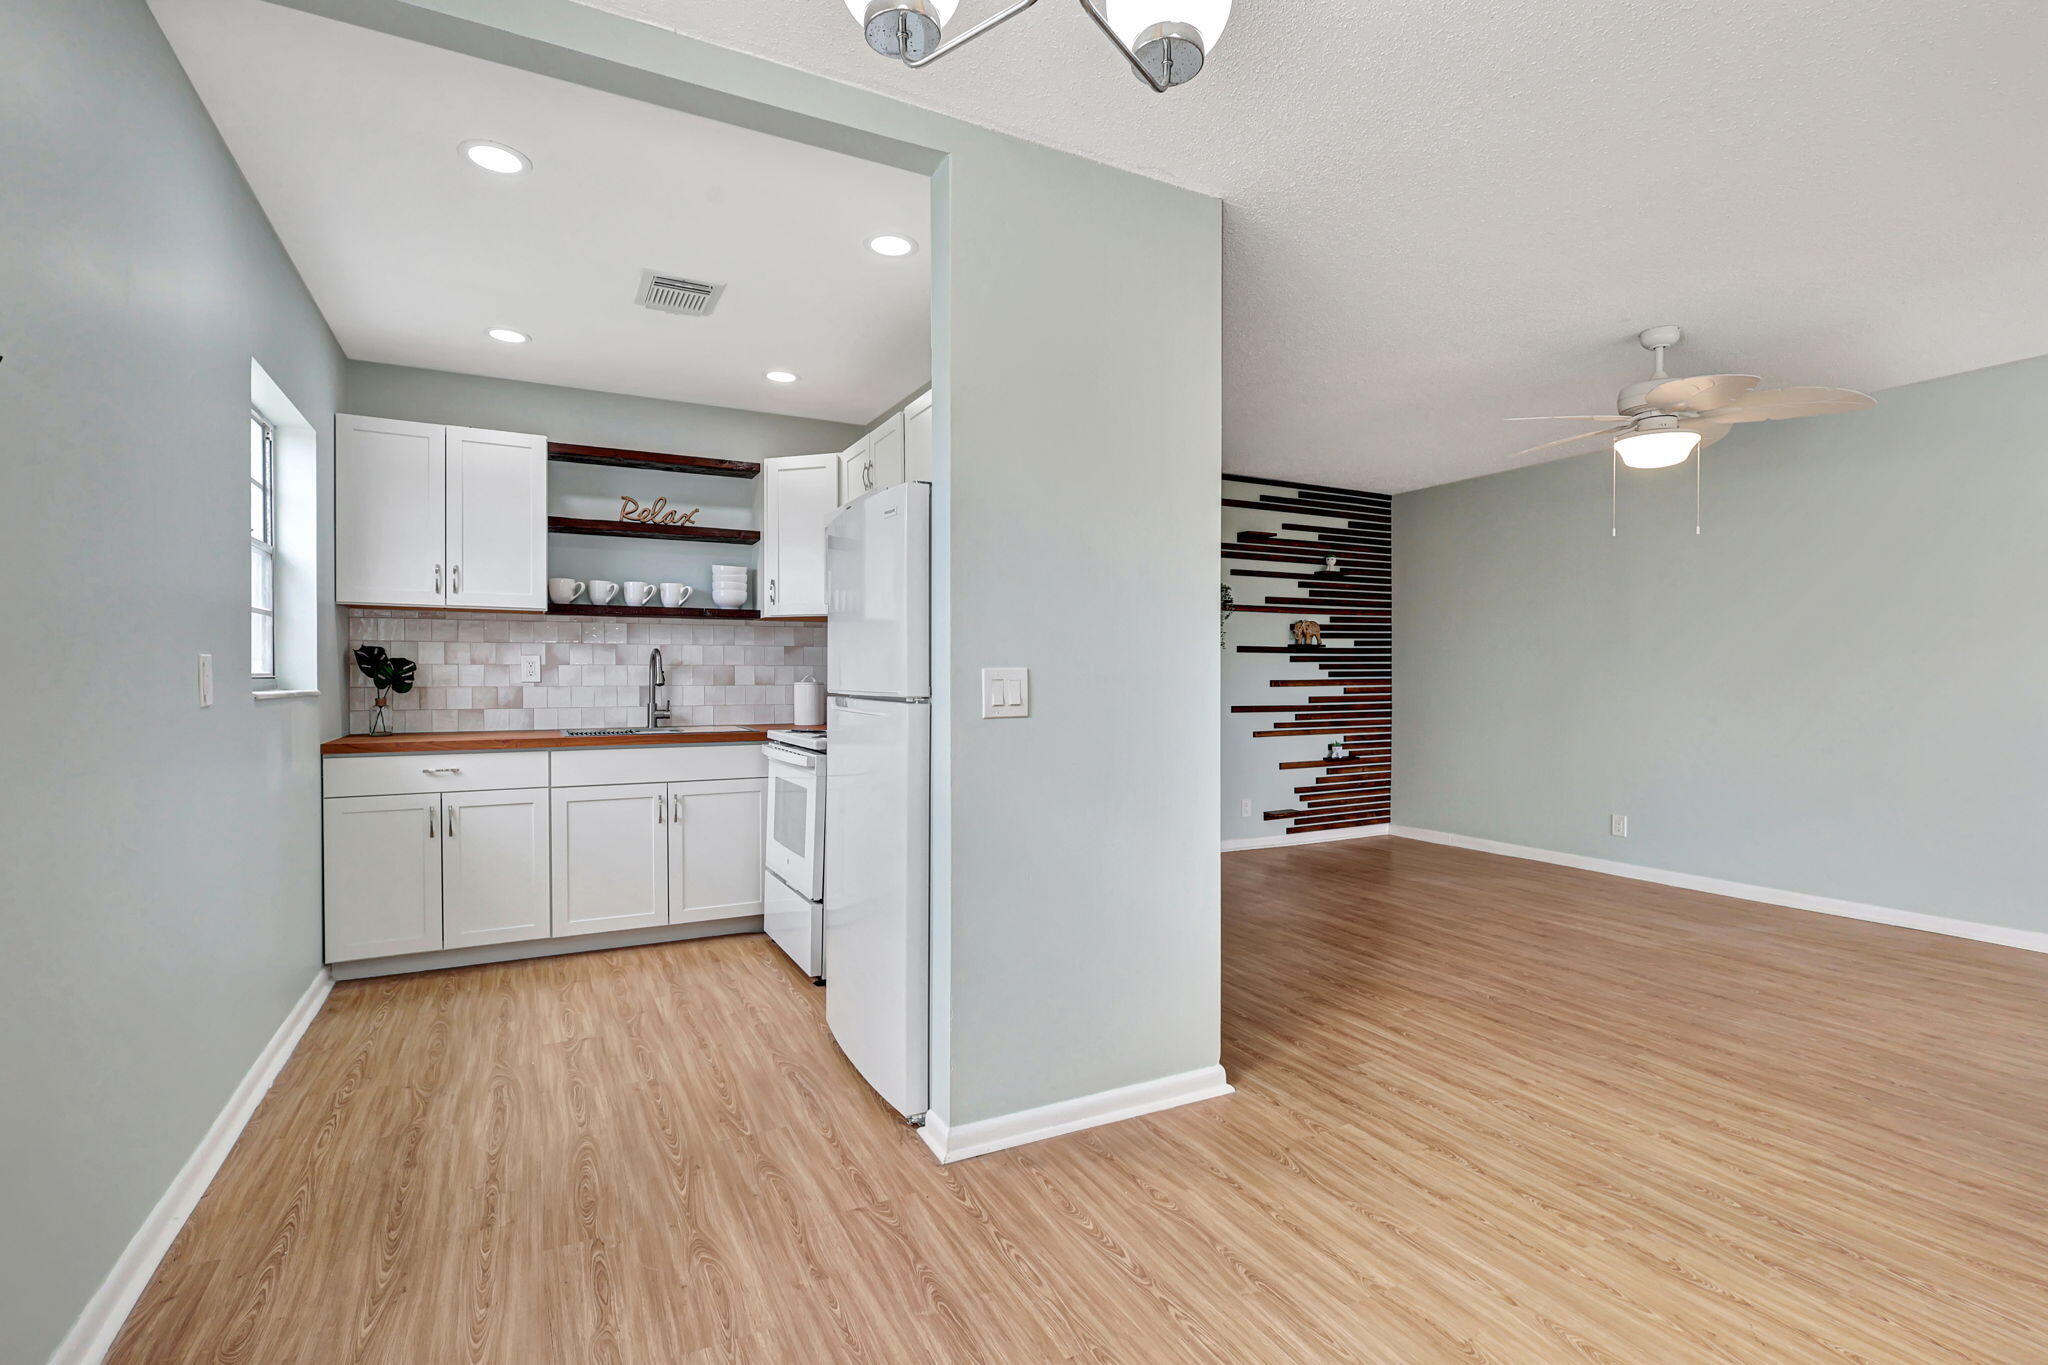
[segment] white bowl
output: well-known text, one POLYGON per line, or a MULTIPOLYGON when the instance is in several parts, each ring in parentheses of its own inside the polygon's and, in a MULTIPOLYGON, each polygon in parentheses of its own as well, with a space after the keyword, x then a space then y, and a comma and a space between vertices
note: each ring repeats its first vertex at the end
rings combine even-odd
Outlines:
POLYGON ((744 606, 748 596, 743 589, 714 588, 711 596, 714 604, 721 609, 732 609, 744 606))

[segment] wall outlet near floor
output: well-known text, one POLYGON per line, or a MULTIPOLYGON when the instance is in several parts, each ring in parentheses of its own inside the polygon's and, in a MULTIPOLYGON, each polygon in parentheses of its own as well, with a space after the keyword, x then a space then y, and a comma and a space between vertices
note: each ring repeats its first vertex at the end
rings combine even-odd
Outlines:
POLYGON ((198 657, 197 682, 198 690, 198 703, 201 708, 207 708, 213 706, 214 694, 213 661, 210 653, 200 653, 198 657))
POLYGON ((538 655, 520 655, 521 682, 529 684, 539 684, 542 679, 542 658, 538 655))
POLYGON ((1629 834, 1629 818, 1622 814, 1610 814, 1610 832, 1612 836, 1626 838, 1629 834))
POLYGON ((1251 818, 1253 814, 1253 805, 1251 799, 1245 799, 1241 801, 1241 808, 1240 813, 1243 818, 1251 818))

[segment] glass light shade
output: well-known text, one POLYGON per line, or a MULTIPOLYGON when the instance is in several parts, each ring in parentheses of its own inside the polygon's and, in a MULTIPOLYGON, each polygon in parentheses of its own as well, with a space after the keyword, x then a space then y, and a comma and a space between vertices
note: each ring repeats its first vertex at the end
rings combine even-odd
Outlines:
MULTIPOLYGON (((951 21, 960 0, 925 0, 930 12, 943 29, 951 21)), ((846 0, 846 4, 856 23, 865 27, 869 6, 872 0, 846 0)))
POLYGON ((1232 0, 1107 0, 1104 16, 1125 45, 1133 48, 1144 33, 1160 23, 1188 24, 1200 33, 1205 52, 1212 51, 1223 32, 1231 12, 1232 0))
POLYGON ((1614 450, 1624 464, 1637 469, 1665 468, 1683 463, 1700 444, 1700 433, 1683 430, 1667 430, 1638 433, 1617 438, 1614 442, 1614 450))

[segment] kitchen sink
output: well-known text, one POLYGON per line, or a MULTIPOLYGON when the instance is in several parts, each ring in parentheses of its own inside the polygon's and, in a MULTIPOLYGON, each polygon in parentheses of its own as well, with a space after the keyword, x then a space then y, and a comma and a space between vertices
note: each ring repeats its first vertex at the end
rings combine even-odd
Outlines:
POLYGON ((640 735, 724 732, 739 728, 731 725, 688 725, 684 726, 584 728, 563 730, 563 734, 568 737, 606 737, 640 735))

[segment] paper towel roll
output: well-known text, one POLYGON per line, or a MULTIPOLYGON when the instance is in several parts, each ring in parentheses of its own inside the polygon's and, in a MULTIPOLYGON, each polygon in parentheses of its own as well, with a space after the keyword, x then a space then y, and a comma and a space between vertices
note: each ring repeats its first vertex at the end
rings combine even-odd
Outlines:
POLYGON ((825 722, 825 688, 809 675, 803 680, 795 683, 795 725, 800 728, 824 726, 825 722))

